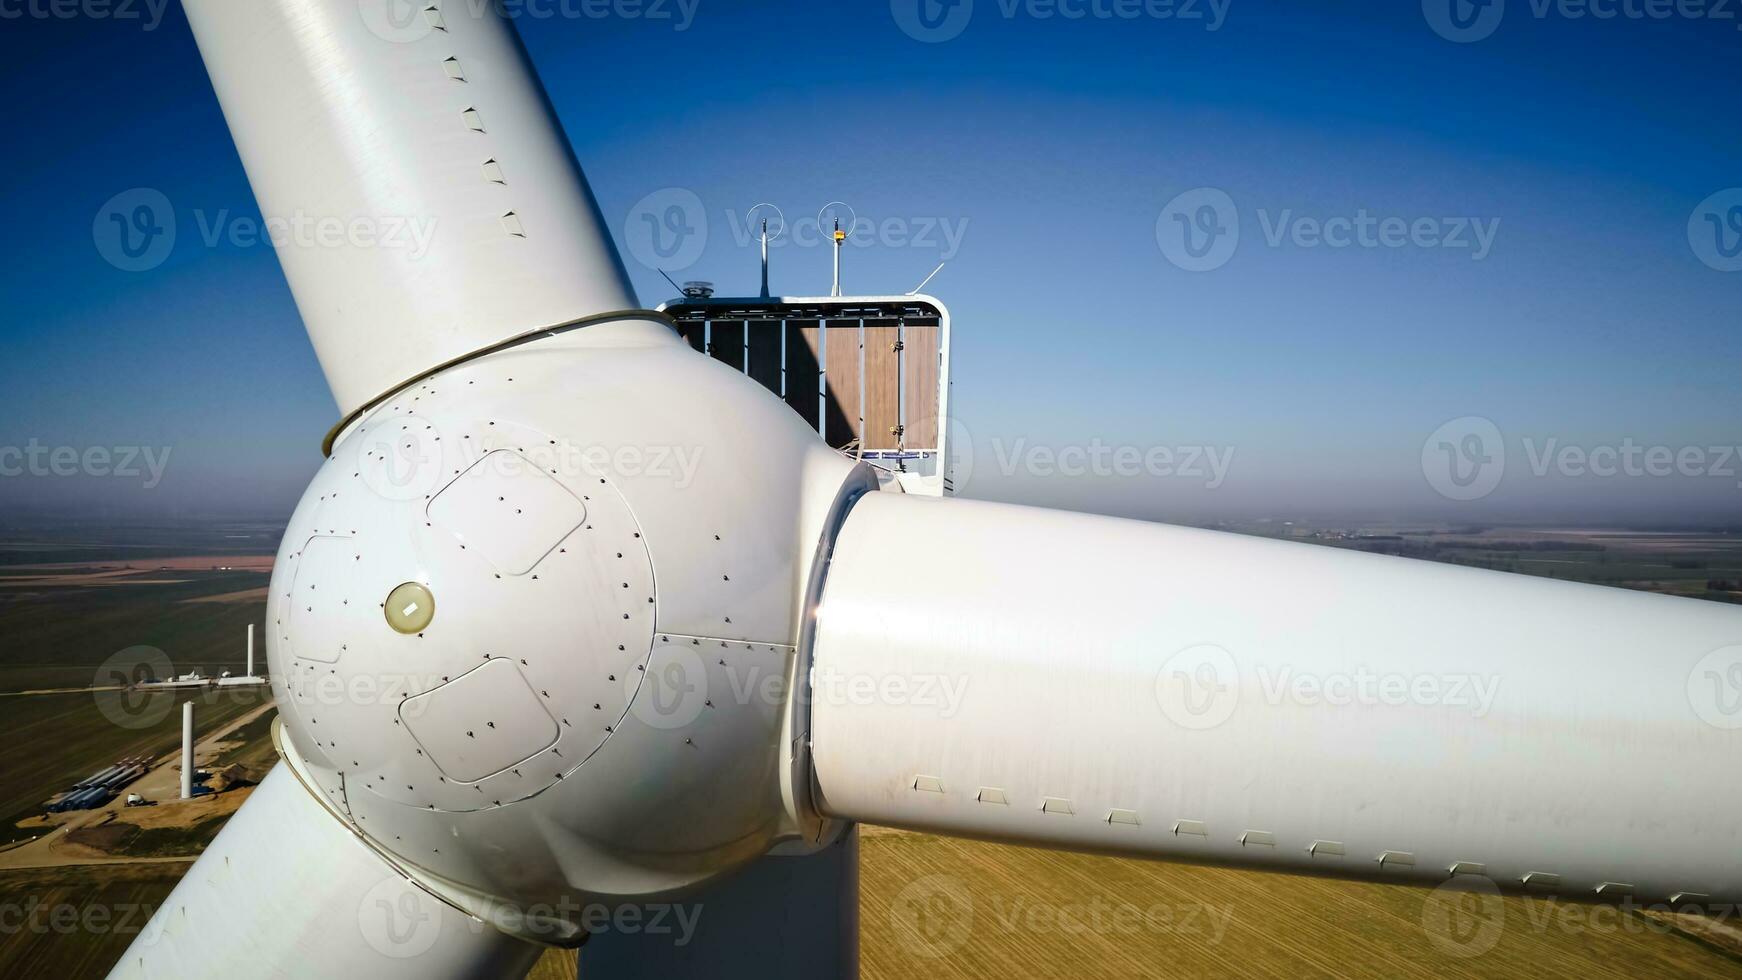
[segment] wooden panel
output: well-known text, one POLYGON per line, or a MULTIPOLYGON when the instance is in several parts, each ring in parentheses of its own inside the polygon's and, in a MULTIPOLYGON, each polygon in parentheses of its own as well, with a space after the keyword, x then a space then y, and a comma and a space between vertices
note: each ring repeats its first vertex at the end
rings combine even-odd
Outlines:
POLYGON ((828 321, 825 342, 825 384, 828 396, 825 438, 830 445, 840 448, 860 439, 863 431, 863 420, 861 412, 861 356, 858 321, 854 320, 828 321))
POLYGON ((752 378, 777 395, 781 394, 782 368, 781 339, 782 323, 777 320, 756 320, 749 323, 746 355, 748 359, 747 372, 752 378))
POLYGON ((904 375, 906 416, 905 445, 912 449, 935 449, 938 445, 940 328, 936 326, 908 326, 905 330, 903 371, 904 375))
POLYGON ((821 341, 819 323, 814 320, 787 320, 786 325, 786 401, 813 429, 818 428, 819 394, 821 379, 821 341))
POLYGON ((864 330, 864 445, 867 450, 894 450, 900 448, 901 439, 895 431, 900 424, 900 356, 896 348, 900 331, 893 321, 867 321, 864 330))
POLYGON ((744 326, 742 321, 713 321, 710 326, 710 338, 709 343, 711 356, 740 370, 744 368, 744 326))

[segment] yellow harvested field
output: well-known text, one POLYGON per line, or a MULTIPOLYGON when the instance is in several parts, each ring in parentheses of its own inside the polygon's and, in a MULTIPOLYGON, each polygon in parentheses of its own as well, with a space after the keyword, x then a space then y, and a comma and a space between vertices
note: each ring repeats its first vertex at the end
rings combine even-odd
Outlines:
POLYGON ((864 980, 1060 977, 1268 977, 1479 978, 1529 976, 1535 978, 1742 977, 1742 953, 1722 939, 1694 938, 1675 919, 1552 901, 1358 883, 1069 854, 864 827, 861 869, 861 961, 864 980))

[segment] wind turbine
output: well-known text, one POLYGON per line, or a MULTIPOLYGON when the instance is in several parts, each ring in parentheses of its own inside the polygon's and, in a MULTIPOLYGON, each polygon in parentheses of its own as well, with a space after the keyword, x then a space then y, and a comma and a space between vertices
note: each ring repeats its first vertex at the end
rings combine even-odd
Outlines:
POLYGON ((1584 901, 1665 901, 1693 907, 1742 899, 1742 718, 1709 695, 1737 669, 1742 612, 1713 604, 1217 533, 1006 505, 903 495, 837 452, 750 379, 685 346, 662 315, 639 308, 593 199, 515 33, 493 5, 446 0, 185 0, 192 26, 264 215, 347 222, 344 235, 278 245, 279 257, 343 417, 326 441, 327 459, 290 522, 272 579, 267 638, 283 758, 160 908, 114 975, 452 977, 523 972, 542 944, 579 945, 587 936, 578 908, 620 910, 684 901, 702 908, 704 929, 683 949, 645 935, 601 935, 582 954, 590 975, 830 975, 856 971, 856 821, 1016 843, 1418 885, 1460 880, 1584 901), (682 449, 700 460, 688 477, 624 461, 682 449), (386 242, 401 221, 434 222, 426 251, 386 242), (1457 678, 1496 681, 1483 705, 1451 696, 1457 678))

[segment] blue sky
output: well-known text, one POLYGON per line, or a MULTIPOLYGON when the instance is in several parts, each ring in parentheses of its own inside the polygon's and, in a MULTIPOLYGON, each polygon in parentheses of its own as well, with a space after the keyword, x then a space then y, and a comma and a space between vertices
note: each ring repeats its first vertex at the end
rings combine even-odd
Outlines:
MULTIPOLYGON (((848 290, 904 292, 947 258, 930 287, 954 314, 956 412, 975 445, 970 494, 1177 521, 1228 518, 1737 521, 1742 465, 1719 451, 1742 444, 1742 272, 1723 271, 1742 186, 1741 36, 1736 19, 1631 16, 1646 5, 1598 0, 1608 19, 1542 0, 1509 0, 1471 14, 1488 35, 1462 44, 1436 33, 1437 3, 1119 3, 1114 0, 987 0, 929 9, 953 37, 916 40, 914 1, 630 5, 530 0, 518 25, 649 307, 671 292, 624 237, 649 194, 680 187, 699 199, 708 244, 677 276, 717 280, 727 292, 754 289, 755 251, 731 227, 754 203, 774 202, 793 224, 833 199, 847 202, 872 229, 846 256, 848 290), (1034 450, 1204 450, 1228 460, 1225 474, 1056 472, 1034 450), (1429 456, 1487 430, 1465 418, 1490 421, 1507 464, 1496 488, 1470 501, 1440 492, 1429 456), (1600 476, 1554 455, 1566 449, 1701 451, 1688 473, 1600 476), (1179 236, 1201 218, 1234 219, 1240 244, 1214 268, 1193 272, 1179 236), (1417 228, 1398 245, 1331 245, 1340 222, 1417 228)), ((0 2, 10 149, 0 279, 0 470, 6 447, 170 447, 162 478, 0 476, 0 513, 284 516, 318 463, 318 442, 336 415, 269 246, 204 245, 197 222, 259 216, 185 22, 173 3, 153 30, 141 19, 35 17, 25 0, 0 2), (171 200, 181 234, 165 263, 144 273, 113 268, 94 247, 92 220, 113 195, 143 186, 171 200)), ((774 253, 774 288, 793 294, 827 290, 827 248, 785 244, 774 253)))

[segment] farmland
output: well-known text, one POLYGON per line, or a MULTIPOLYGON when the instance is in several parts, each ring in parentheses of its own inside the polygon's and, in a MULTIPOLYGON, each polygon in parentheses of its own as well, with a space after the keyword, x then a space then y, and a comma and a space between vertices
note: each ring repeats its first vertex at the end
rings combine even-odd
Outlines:
MULTIPOLYGON (((1022 976, 1484 977, 1525 974, 1553 977, 1742 977, 1742 949, 1733 930, 1674 916, 1557 905, 1542 899, 1494 898, 1490 906, 1456 894, 1059 853, 865 827, 862 845, 860 904, 862 975, 868 978, 928 977, 937 980, 1022 976)), ((82 531, 0 542, 0 693, 0 810, 0 847, 43 832, 41 824, 17 828, 51 793, 126 755, 160 756, 176 745, 182 700, 197 700, 201 732, 241 723, 201 764, 263 770, 274 762, 270 710, 243 722, 267 695, 259 689, 142 694, 97 689, 125 682, 135 647, 157 648, 172 671, 240 671, 245 624, 263 622, 267 576, 277 531, 253 529, 217 536, 176 529, 122 534, 123 545, 104 549, 82 531)), ((210 837, 238 799, 176 819, 173 806, 117 814, 89 827, 83 839, 136 861, 0 870, 0 975, 100 976, 188 866, 182 858, 210 837)), ((1230 529, 1347 548, 1731 602, 1742 598, 1742 536, 1727 532, 1373 526, 1345 529, 1265 525, 1230 529)), ((572 955, 552 952, 533 974, 541 980, 574 977, 572 955)))

